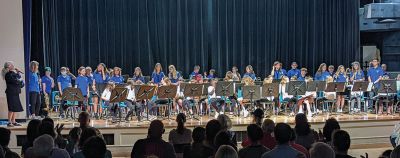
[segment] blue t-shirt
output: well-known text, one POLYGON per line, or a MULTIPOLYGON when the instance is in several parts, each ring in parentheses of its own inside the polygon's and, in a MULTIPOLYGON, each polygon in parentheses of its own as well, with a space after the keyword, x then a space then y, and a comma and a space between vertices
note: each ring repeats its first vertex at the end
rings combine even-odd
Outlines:
POLYGON ((93 77, 95 81, 95 83, 102 84, 103 83, 107 83, 109 80, 109 75, 108 74, 104 75, 106 76, 104 81, 103 78, 103 77, 101 73, 99 72, 95 72, 93 75, 93 77))
POLYGON ((209 79, 213 79, 217 77, 214 75, 208 75, 207 78, 209 79))
POLYGON ((384 75, 384 73, 381 67, 379 66, 375 68, 373 67, 369 68, 368 73, 368 77, 372 78, 371 79, 371 82, 374 82, 384 75))
POLYGON ((286 76, 286 70, 285 69, 281 69, 279 70, 274 70, 274 79, 280 79, 283 77, 281 76, 286 76))
POLYGON ((198 74, 200 73, 196 72, 193 71, 189 76, 190 81, 194 76, 200 75, 198 74))
POLYGON ((336 82, 346 82, 346 75, 343 73, 339 73, 338 77, 337 75, 336 78, 336 82))
POLYGON ((330 73, 327 71, 323 71, 325 72, 319 73, 317 72, 315 75, 314 80, 319 81, 325 81, 328 76, 330 76, 330 73))
MULTIPOLYGON (((362 71, 358 71, 360 72, 355 72, 355 75, 353 80, 362 80, 360 79, 365 80, 364 72, 362 71)), ((354 74, 351 70, 350 75, 351 78, 354 74)))
POLYGON ((256 80, 256 75, 253 73, 245 73, 243 76, 243 78, 248 77, 253 78, 251 79, 256 80))
POLYGON ((43 76, 42 75, 41 81, 42 79, 42 84, 45 84, 46 86, 45 92, 48 94, 52 93, 51 92, 52 86, 51 88, 52 82, 52 77, 46 76, 47 75, 43 76))
POLYGON ((137 82, 138 80, 142 82, 143 83, 145 83, 145 80, 143 76, 133 76, 133 78, 132 78, 134 82, 137 82))
POLYGON ((76 78, 75 83, 78 89, 79 88, 81 91, 83 96, 87 96, 88 90, 87 92, 89 84, 88 79, 86 76, 82 76, 80 75, 76 78))
POLYGON ((85 76, 89 79, 88 80, 89 85, 93 85, 93 81, 94 79, 93 75, 88 75, 90 76, 85 76))
POLYGON ((292 69, 288 71, 287 74, 287 75, 289 79, 294 76, 296 76, 298 79, 301 75, 301 71, 298 69, 292 69))
POLYGON ((71 83, 71 77, 67 75, 66 76, 60 75, 59 75, 57 79, 57 82, 61 84, 61 91, 62 91, 66 88, 70 87, 71 83))
POLYGON ((181 74, 178 72, 177 71, 176 78, 174 78, 172 74, 169 74, 169 77, 171 81, 171 83, 177 83, 181 77, 181 74))
POLYGON ((124 82, 124 78, 121 76, 113 76, 113 78, 112 76, 110 80, 117 84, 120 84, 124 82))
POLYGON ((156 72, 153 72, 152 75, 152 79, 155 84, 160 84, 162 80, 164 78, 164 74, 165 73, 161 72, 157 74, 156 72))
POLYGON ((37 73, 30 71, 29 72, 29 83, 28 88, 29 86, 29 92, 40 92, 39 79, 38 75, 37 74, 37 73))
POLYGON ((302 77, 301 75, 296 79, 299 81, 305 81, 305 77, 302 77))

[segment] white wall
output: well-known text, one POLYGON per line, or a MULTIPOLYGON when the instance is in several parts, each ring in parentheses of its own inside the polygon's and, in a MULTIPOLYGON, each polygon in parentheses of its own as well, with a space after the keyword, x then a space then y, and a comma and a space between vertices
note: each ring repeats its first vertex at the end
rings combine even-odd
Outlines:
MULTIPOLYGON (((23 23, 22 4, 22 0, 0 0, 0 68, 3 68, 5 61, 13 61, 16 67, 23 70, 24 66, 24 61, 23 38, 23 23)), ((7 105, 5 93, 5 82, 1 77, 0 82, 0 119, 7 119, 7 105)), ((23 87, 20 97, 25 110, 25 101, 26 99, 25 94, 25 90, 23 87)), ((25 112, 19 113, 17 118, 25 118, 25 112)))

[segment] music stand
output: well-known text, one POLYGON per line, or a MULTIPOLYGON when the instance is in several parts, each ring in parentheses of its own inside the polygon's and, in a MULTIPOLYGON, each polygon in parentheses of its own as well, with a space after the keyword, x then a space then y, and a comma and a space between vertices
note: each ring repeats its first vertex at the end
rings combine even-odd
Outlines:
MULTIPOLYGON (((356 93, 360 93, 359 94, 358 98, 359 96, 361 99, 362 94, 364 93, 362 92, 367 92, 368 90, 369 82, 365 81, 355 81, 353 84, 353 86, 351 91, 356 93)), ((365 105, 364 105, 364 111, 366 114, 367 110, 367 106, 365 105)), ((351 100, 349 100, 349 105, 351 104, 351 100)), ((349 110, 351 110, 351 106, 349 106, 349 110)), ((352 99, 351 97, 348 98, 352 99)), ((362 108, 360 107, 359 107, 360 109, 362 108)), ((350 94, 351 96, 351 93, 350 94)))
MULTIPOLYGON (((344 92, 345 90, 345 82, 330 82, 332 83, 327 83, 327 85, 325 91, 326 92, 344 92)), ((332 109, 334 108, 331 108, 330 113, 332 113, 332 109)))
POLYGON ((138 91, 135 96, 137 100, 147 100, 146 102, 147 112, 147 121, 151 121, 149 119, 149 117, 148 100, 151 100, 151 99, 154 95, 157 88, 155 85, 138 85, 138 91))
MULTIPOLYGON (((387 104, 386 105, 387 108, 390 101, 389 98, 389 94, 397 93, 397 84, 396 80, 390 79, 388 80, 380 80, 379 83, 380 86, 378 90, 378 93, 384 93, 386 94, 386 98, 383 100, 381 101, 387 104)), ((393 109, 393 106, 392 107, 393 109)))
POLYGON ((243 86, 242 89, 243 95, 243 99, 249 99, 252 106, 253 104, 254 106, 254 100, 258 100, 262 97, 261 96, 260 86, 256 85, 252 86, 248 85, 250 86, 243 86))
MULTIPOLYGON (((262 90, 262 96, 263 98, 267 98, 270 97, 270 98, 274 97, 274 99, 278 99, 279 97, 279 88, 280 82, 274 82, 272 83, 267 83, 263 85, 262 90)), ((275 107, 273 103, 272 108, 273 115, 274 114, 276 114, 275 107)), ((274 102, 271 98, 270 101, 270 102, 274 102)), ((272 104, 267 104, 270 105, 272 104)), ((265 110, 267 110, 266 108, 265 110)))
POLYGON ((231 81, 219 81, 218 83, 217 81, 216 88, 216 95, 219 96, 232 96, 234 91, 234 87, 233 85, 235 84, 231 81))
POLYGON ((128 89, 124 87, 120 86, 115 88, 111 91, 110 101, 108 102, 112 103, 116 103, 118 107, 119 117, 119 122, 118 124, 122 123, 121 122, 122 114, 120 109, 119 108, 119 104, 120 102, 124 102, 126 100, 128 93, 128 89))
POLYGON ((316 93, 317 97, 316 95, 315 102, 316 102, 314 107, 314 111, 316 111, 316 106, 318 106, 318 94, 317 92, 321 92, 325 90, 326 86, 326 81, 311 81, 306 83, 307 88, 307 92, 316 92, 316 93))
MULTIPOLYGON (((73 103, 78 102, 83 102, 84 100, 84 98, 80 89, 71 87, 70 87, 63 89, 63 95, 61 96, 63 101, 68 101, 73 103)), ((72 111, 71 114, 71 118, 74 119, 75 119, 75 113, 74 115, 72 111)), ((61 108, 63 108, 62 106, 61 108)))
MULTIPOLYGON (((192 97, 194 102, 195 102, 195 97, 199 97, 202 96, 204 87, 204 84, 192 83, 188 83, 190 84, 186 84, 184 90, 184 96, 187 97, 192 97)), ((198 120, 199 120, 198 118, 194 117, 194 111, 191 118, 198 120)))
POLYGON ((158 98, 163 99, 167 99, 168 101, 167 105, 168 107, 168 120, 170 119, 171 111, 171 103, 170 101, 174 98, 176 97, 177 91, 177 85, 169 85, 167 86, 160 86, 157 91, 157 94, 158 98))
POLYGON ((288 92, 289 95, 293 95, 296 99, 298 95, 305 95, 306 91, 306 82, 304 81, 290 81, 287 88, 288 92))

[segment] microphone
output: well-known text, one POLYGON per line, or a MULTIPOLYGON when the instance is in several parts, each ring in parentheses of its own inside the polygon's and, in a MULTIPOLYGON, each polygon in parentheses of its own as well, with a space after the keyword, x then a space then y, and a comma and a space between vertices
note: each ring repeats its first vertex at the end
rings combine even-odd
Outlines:
POLYGON ((14 69, 18 72, 16 73, 25 74, 17 68, 14 69))

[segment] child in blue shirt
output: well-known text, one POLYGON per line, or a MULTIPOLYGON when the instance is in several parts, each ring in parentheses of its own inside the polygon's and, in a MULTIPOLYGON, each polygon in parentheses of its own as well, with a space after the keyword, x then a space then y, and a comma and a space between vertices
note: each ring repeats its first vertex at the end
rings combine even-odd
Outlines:
POLYGON ((298 68, 297 70, 298 64, 296 62, 292 62, 291 67, 293 68, 287 72, 287 73, 288 78, 292 78, 290 77, 295 76, 299 79, 301 74, 301 72, 298 68))
POLYGON ((121 75, 122 71, 121 68, 117 67, 114 67, 113 72, 113 74, 110 80, 114 82, 116 84, 120 84, 124 83, 124 79, 121 75))
POLYGON ((307 68, 301 68, 301 71, 299 76, 297 80, 300 81, 305 81, 306 80, 307 70, 308 72, 307 68))
POLYGON ((165 75, 164 74, 162 71, 162 67, 160 63, 156 63, 155 68, 154 66, 154 70, 151 77, 152 78, 151 81, 153 83, 159 85, 161 84, 161 82, 165 75))
MULTIPOLYGON (((106 87, 107 83, 109 80, 109 73, 105 64, 104 63, 100 63, 94 72, 93 77, 93 85, 92 87, 94 92, 95 92, 93 96, 93 111, 97 112, 98 105, 99 101, 99 98, 103 92, 106 87)), ((95 115, 96 119, 98 116, 98 115, 96 112, 95 115)))
POLYGON ((176 70, 176 69, 174 65, 170 65, 168 68, 169 70, 168 77, 170 80, 172 84, 178 85, 180 80, 182 80, 182 78, 181 74, 177 71, 176 70))
POLYGON ((144 78, 140 67, 136 67, 134 72, 132 80, 133 80, 135 84, 143 84, 145 83, 145 79, 144 78))
POLYGON ((45 75, 41 77, 42 85, 42 89, 45 101, 47 107, 50 108, 50 104, 51 104, 50 98, 52 93, 52 87, 53 89, 55 85, 54 80, 51 76, 51 68, 49 67, 45 67, 45 75))
POLYGON ((216 78, 215 71, 215 69, 211 69, 210 68, 209 73, 207 76, 208 79, 212 79, 216 78))
POLYGON ((282 68, 282 63, 278 62, 280 61, 275 61, 273 65, 273 72, 272 70, 271 75, 273 75, 273 79, 281 79, 282 77, 287 75, 287 74, 286 70, 282 68))
POLYGON ((352 65, 352 70, 350 72, 350 76, 349 80, 350 82, 359 81, 363 81, 365 80, 365 76, 363 71, 361 70, 360 63, 358 62, 353 62, 352 65))
MULTIPOLYGON (((61 97, 63 94, 64 89, 69 88, 67 87, 72 87, 71 81, 71 77, 67 74, 67 68, 65 67, 61 67, 60 70, 61 76, 60 74, 57 78, 58 87, 60 95, 61 97)), ((61 104, 59 109, 60 113, 60 117, 63 118, 64 116, 64 111, 66 107, 64 107, 65 101, 61 101, 61 104)))
POLYGON ((328 66, 324 63, 322 63, 319 67, 316 73, 315 72, 314 80, 319 81, 325 81, 328 76, 330 76, 329 72, 326 71, 327 67, 328 66))
MULTIPOLYGON (((340 65, 337 70, 337 71, 334 76, 335 82, 347 82, 347 75, 345 71, 345 69, 343 65, 340 65)), ((343 109, 345 101, 345 97, 344 92, 337 92, 336 96, 337 112, 343 112, 343 109)))
POLYGON ((79 102, 79 104, 82 108, 84 112, 86 109, 87 97, 88 99, 89 93, 89 85, 88 78, 86 76, 86 68, 84 67, 80 67, 78 70, 78 77, 76 79, 75 83, 75 87, 79 89, 82 93, 85 99, 84 100, 86 101, 82 102, 79 102))
POLYGON ((335 73, 335 67, 333 65, 329 65, 328 68, 328 72, 331 77, 334 77, 335 73))
POLYGON ((197 64, 195 67, 194 65, 194 69, 193 72, 189 75, 189 79, 192 80, 192 78, 199 75, 200 73, 199 74, 200 68, 199 64, 198 66, 197 64))
POLYGON ((246 72, 243 76, 243 78, 248 77, 250 77, 253 81, 256 80, 256 76, 254 72, 253 67, 251 65, 247 65, 249 66, 246 66, 246 72))
POLYGON ((29 93, 29 103, 31 107, 31 116, 32 118, 36 118, 39 115, 41 103, 40 91, 40 81, 38 75, 38 73, 39 63, 35 61, 31 61, 30 64, 29 79, 28 85, 29 93))

